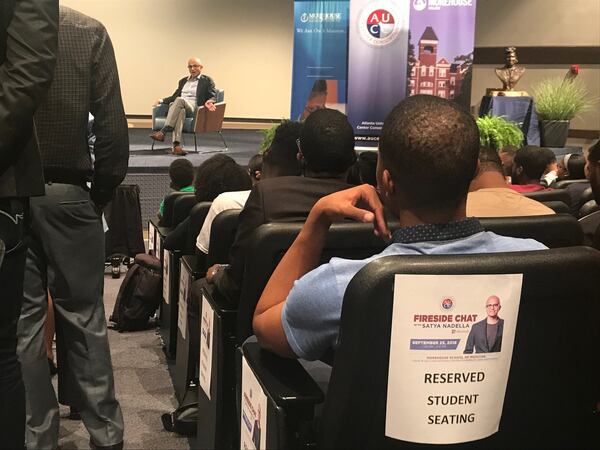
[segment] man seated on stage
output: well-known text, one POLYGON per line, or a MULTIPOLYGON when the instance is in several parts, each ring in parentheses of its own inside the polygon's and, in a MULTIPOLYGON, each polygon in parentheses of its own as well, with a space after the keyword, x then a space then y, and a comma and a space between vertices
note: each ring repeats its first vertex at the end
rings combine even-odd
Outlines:
POLYGON ((467 216, 482 217, 499 217, 522 216, 545 215, 554 214, 554 211, 540 202, 530 199, 510 188, 504 177, 501 159, 496 150, 486 147, 480 148, 476 174, 470 185, 467 200, 467 216))
POLYGON ((337 347, 343 298, 348 283, 360 269, 374 259, 390 255, 413 254, 456 254, 516 251, 546 249, 544 245, 534 240, 505 237, 484 231, 477 219, 466 217, 467 192, 476 169, 479 150, 479 133, 473 117, 454 103, 434 96, 418 95, 404 99, 386 118, 380 139, 377 175, 379 191, 366 184, 328 195, 317 202, 311 211, 300 233, 275 270, 265 288, 254 313, 253 329, 261 345, 282 356, 312 360, 322 357, 327 350, 337 347), (373 223, 375 233, 393 241, 382 253, 363 260, 351 260, 336 258, 317 268, 330 224, 347 219, 373 223), (398 218, 401 227, 391 236, 384 218, 384 206, 398 218))
POLYGON ((541 178, 556 167, 556 158, 553 152, 547 148, 532 146, 525 146, 517 151, 515 155, 510 187, 517 192, 525 193, 546 190, 548 187, 541 184, 541 178))
POLYGON ((185 118, 193 116, 199 106, 203 106, 212 111, 216 111, 215 102, 216 93, 214 81, 209 76, 201 75, 203 66, 199 58, 193 57, 188 60, 187 67, 190 75, 179 80, 178 86, 173 95, 160 99, 155 102, 154 106, 161 104, 168 104, 169 108, 164 127, 160 131, 155 131, 149 136, 154 140, 163 142, 167 132, 173 132, 172 142, 173 146, 172 153, 175 155, 182 156, 186 154, 181 145, 181 136, 185 118))
MULTIPOLYGON (((297 144, 298 157, 301 163, 303 176, 289 176, 267 179, 255 185, 239 217, 239 225, 230 254, 231 265, 227 266, 215 265, 208 269, 206 281, 213 284, 226 301, 233 305, 238 305, 243 280, 245 257, 253 233, 260 225, 271 222, 304 220, 317 200, 326 195, 350 187, 346 180, 347 171, 354 163, 356 159, 354 148, 354 132, 346 116, 337 110, 329 109, 319 109, 311 114, 304 123, 297 144)), ((192 287, 192 296, 196 292, 192 287)))

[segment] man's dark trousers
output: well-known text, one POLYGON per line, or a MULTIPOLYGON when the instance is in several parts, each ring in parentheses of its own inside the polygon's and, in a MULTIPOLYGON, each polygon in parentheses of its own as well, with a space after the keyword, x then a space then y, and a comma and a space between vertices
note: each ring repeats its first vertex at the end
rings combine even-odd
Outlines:
POLYGON ((26 262, 23 303, 18 329, 19 344, 18 352, 23 370, 23 377, 28 395, 26 440, 28 448, 57 448, 59 417, 56 395, 52 386, 46 357, 43 332, 47 309, 47 289, 49 288, 54 302, 57 333, 64 337, 62 350, 67 361, 67 372, 64 379, 68 379, 69 403, 81 412, 81 417, 94 443, 101 446, 120 443, 123 439, 122 414, 114 394, 114 383, 109 349, 103 300, 104 270, 104 236, 101 218, 84 187, 65 184, 47 184, 45 197, 31 199, 32 235, 26 262))
POLYGON ((24 238, 25 231, 24 214, 26 207, 26 202, 15 199, 0 199, 0 237, 5 243, 7 252, 0 267, 0 431, 0 449, 23 449, 23 438, 25 430, 25 396, 20 367, 16 353, 16 332, 21 306, 26 248, 24 238))

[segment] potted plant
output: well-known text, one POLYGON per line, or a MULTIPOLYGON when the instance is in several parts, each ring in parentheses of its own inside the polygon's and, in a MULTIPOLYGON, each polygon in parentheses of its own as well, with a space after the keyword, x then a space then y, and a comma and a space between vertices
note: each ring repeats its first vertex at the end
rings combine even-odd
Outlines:
POLYGON ((269 148, 272 142, 275 135, 276 129, 279 127, 280 123, 274 123, 270 128, 262 130, 261 131, 263 135, 263 139, 259 147, 259 153, 262 154, 269 148))
POLYGON ((476 122, 479 129, 480 137, 480 145, 499 150, 508 146, 513 146, 518 148, 522 146, 524 139, 524 134, 517 124, 507 121, 504 117, 487 115, 477 118, 476 122))
POLYGON ((570 121, 593 106, 595 100, 591 98, 584 84, 579 80, 571 78, 548 78, 538 83, 533 89, 536 109, 539 121, 541 145, 549 147, 564 147, 568 134, 570 121))

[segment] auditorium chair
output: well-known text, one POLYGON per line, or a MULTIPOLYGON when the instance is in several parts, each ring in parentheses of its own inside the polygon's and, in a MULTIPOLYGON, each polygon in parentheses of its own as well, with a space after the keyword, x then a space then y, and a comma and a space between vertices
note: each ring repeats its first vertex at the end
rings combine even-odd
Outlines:
MULTIPOLYGON (((152 131, 160 131, 165 125, 166 119, 169 107, 169 104, 160 104, 152 108, 152 131)), ((192 116, 186 116, 183 128, 183 133, 191 133, 194 137, 195 152, 198 153, 196 132, 197 134, 197 129, 196 122, 197 124, 198 111, 192 116)), ((224 89, 216 89, 215 103, 220 103, 224 102, 224 89)), ((221 129, 218 132, 226 151, 227 149, 227 144, 222 134, 221 129)), ((155 142, 153 139, 151 148, 153 151, 155 142)))
MULTIPOLYGON (((597 278, 600 271, 600 252, 588 247, 572 247, 539 251, 473 255, 389 256, 370 263, 354 277, 346 290, 342 312, 339 346, 336 351, 322 415, 318 422, 311 419, 313 405, 320 401, 319 392, 299 365, 260 349, 256 342, 245 342, 240 353, 267 398, 266 425, 266 448, 376 449, 435 448, 477 449, 482 448, 592 448, 597 446, 600 429, 600 417, 596 404, 600 397, 600 321, 600 292, 597 288, 597 278), (386 437, 385 430, 392 308, 394 301, 394 279, 396 274, 436 275, 489 274, 524 274, 513 353, 498 433, 480 440, 452 445, 419 445, 386 437), (317 446, 313 440, 318 431, 317 446)), ((447 429, 441 426, 435 437, 443 436, 447 429)))
POLYGON ((541 191, 531 192, 522 193, 527 197, 540 202, 553 201, 561 201, 570 207, 571 200, 568 192, 563 189, 549 189, 541 191))
POLYGON ((554 248, 583 245, 583 233, 577 220, 569 214, 553 214, 555 215, 535 216, 507 217, 491 218, 480 218, 479 221, 486 230, 501 235, 520 238, 529 238, 537 240, 550 248, 554 248))
POLYGON ((599 210, 600 208, 594 199, 591 199, 583 204, 579 210, 579 218, 582 218, 587 216, 599 210))
MULTIPOLYGON (((216 264, 227 264, 229 260, 229 250, 235 237, 240 210, 227 210, 220 213, 214 218, 211 228, 208 257, 198 250, 196 255, 185 255, 181 259, 179 298, 180 306, 180 315, 183 310, 189 311, 188 303, 190 298, 188 294, 191 282, 205 276, 206 268, 216 264), (197 260, 199 258, 205 262, 199 264, 197 260), (204 263, 208 260, 208 264, 204 263)), ((191 381, 196 378, 198 362, 198 341, 197 336, 199 328, 199 321, 195 314, 187 314, 187 329, 185 334, 180 328, 177 337, 177 347, 174 381, 174 387, 177 398, 181 401, 186 392, 191 381)))
POLYGON ((593 246, 594 242, 594 237, 600 225, 600 211, 596 211, 579 219, 579 223, 583 231, 584 237, 584 241, 585 245, 593 246))
POLYGON ((196 195, 186 195, 184 196, 180 196, 176 198, 173 206, 171 224, 172 227, 175 227, 188 217, 191 210, 194 205, 199 204, 195 196, 196 195))
POLYGON ((567 179, 563 180, 560 180, 554 183, 551 187, 554 189, 563 189, 572 184, 586 183, 590 182, 586 179, 567 179))
POLYGON ((580 199, 582 205, 583 204, 584 204, 591 200, 593 200, 595 199, 591 186, 587 188, 583 191, 583 192, 580 199))
POLYGON ((191 192, 172 191, 167 194, 164 198, 163 215, 159 220, 157 224, 163 227, 174 227, 173 220, 173 213, 175 202, 179 197, 190 197, 190 196, 195 198, 195 194, 191 192))
MULTIPOLYGON (((162 265, 163 269, 163 298, 161 304, 161 324, 160 329, 163 340, 165 355, 170 359, 174 359, 176 355, 178 328, 179 299, 180 277, 180 258, 185 252, 181 250, 171 250, 163 249, 162 265)), ((201 217, 202 223, 211 206, 211 202, 201 202, 192 207, 190 214, 194 213, 196 218, 201 217)))
POLYGON ((543 204, 551 209, 556 213, 561 214, 565 213, 570 214, 570 208, 566 204, 561 201, 544 201, 546 202, 542 202, 543 204))
MULTIPOLYGON (((236 306, 227 304, 210 285, 201 291, 213 311, 214 323, 212 353, 212 370, 210 374, 210 399, 200 387, 198 396, 199 412, 197 442, 198 448, 209 448, 230 449, 239 444, 238 435, 234 432, 237 427, 235 407, 235 350, 239 342, 243 342, 252 333, 250 320, 259 297, 272 272, 299 232, 304 223, 272 223, 261 225, 254 233, 247 254, 238 317, 238 310, 236 306)), ((372 225, 359 223, 344 223, 335 225, 330 229, 324 251, 323 262, 334 256, 356 259, 363 258, 379 252, 385 247, 385 243, 373 234, 372 225)), ((200 318, 202 312, 200 303, 200 318)))

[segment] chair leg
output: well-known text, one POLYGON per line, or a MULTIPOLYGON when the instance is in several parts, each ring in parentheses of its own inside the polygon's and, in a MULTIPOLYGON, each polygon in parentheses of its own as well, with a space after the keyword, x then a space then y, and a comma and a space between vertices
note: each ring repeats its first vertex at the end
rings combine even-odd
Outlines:
POLYGON ((218 133, 220 136, 223 142, 223 144, 225 148, 224 150, 225 152, 228 151, 228 147, 224 137, 222 134, 221 130, 219 130, 218 133))
POLYGON ((155 141, 153 139, 152 141, 151 150, 155 149, 154 148, 155 141))
POLYGON ((195 149, 195 153, 198 153, 197 144, 197 139, 195 131, 194 133, 194 137, 195 149))

